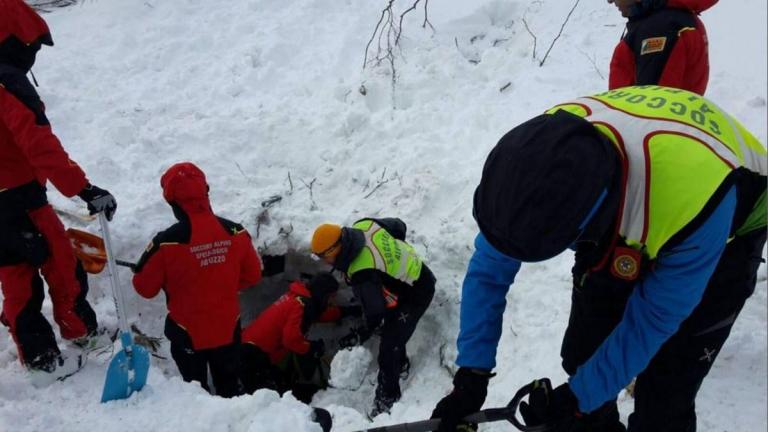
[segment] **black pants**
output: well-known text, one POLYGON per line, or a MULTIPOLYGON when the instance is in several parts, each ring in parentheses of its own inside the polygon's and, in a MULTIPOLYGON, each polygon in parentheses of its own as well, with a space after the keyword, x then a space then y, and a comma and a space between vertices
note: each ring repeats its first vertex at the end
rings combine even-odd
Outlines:
POLYGON ((378 359, 379 370, 377 379, 376 398, 393 402, 399 400, 401 396, 399 381, 401 369, 407 359, 406 344, 412 335, 420 319, 427 309, 434 295, 436 280, 431 271, 424 264, 420 277, 414 284, 412 288, 399 294, 398 299, 398 306, 387 311, 381 331, 378 359))
POLYGON ((245 392, 250 394, 259 389, 266 388, 274 390, 282 394, 287 391, 291 391, 296 399, 305 403, 309 404, 316 392, 327 387, 327 382, 324 377, 321 381, 314 378, 320 366, 320 360, 310 355, 301 355, 293 353, 289 353, 279 366, 271 363, 268 355, 255 345, 246 343, 241 346, 241 366, 242 370, 241 379, 245 392))
POLYGON ((284 386, 281 371, 272 364, 268 355, 257 346, 249 343, 244 343, 240 349, 241 379, 244 391, 249 394, 263 388, 271 389, 280 392, 284 386))
POLYGON ((208 385, 208 370, 209 368, 216 395, 227 398, 242 394, 239 376, 240 368, 239 364, 240 326, 238 321, 233 337, 234 343, 210 349, 197 350, 193 348, 191 339, 187 332, 167 316, 165 326, 165 334, 171 342, 171 354, 184 380, 188 382, 195 381, 199 382, 206 391, 213 394, 208 385))
MULTIPOLYGON (((715 271, 706 288, 701 301, 672 337, 663 344, 646 369, 638 375, 635 388, 635 411, 629 418, 629 432, 696 432, 695 398, 703 380, 709 372, 746 300, 754 291, 763 247, 766 241, 766 230, 762 229, 734 239, 727 245, 715 271)), ((572 309, 561 352, 564 370, 570 375, 574 374, 578 366, 587 361, 622 318, 626 303, 635 283, 614 279, 607 269, 589 275, 581 285, 575 283, 572 298, 572 309)), ((619 422, 616 401, 605 403, 599 411, 619 422)), ((576 269, 587 267, 578 258, 574 270, 575 281, 579 281, 582 277, 576 269)))

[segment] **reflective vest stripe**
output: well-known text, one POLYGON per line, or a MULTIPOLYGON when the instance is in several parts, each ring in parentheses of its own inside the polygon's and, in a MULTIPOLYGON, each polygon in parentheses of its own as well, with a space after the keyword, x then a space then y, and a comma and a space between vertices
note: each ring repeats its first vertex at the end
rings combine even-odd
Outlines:
MULTIPOLYGON (((612 111, 624 114, 627 116, 643 119, 653 120, 653 123, 645 123, 643 128, 633 128, 641 125, 636 122, 630 122, 631 127, 622 129, 622 132, 628 131, 632 131, 634 136, 638 134, 648 133, 654 131, 665 131, 678 132, 692 137, 706 146, 723 160, 727 162, 732 168, 743 165, 743 161, 727 146, 720 140, 707 131, 684 122, 657 117, 647 116, 635 113, 631 113, 616 107, 612 106, 606 102, 593 97, 585 97, 577 101, 589 100, 597 102, 612 111)), ((590 115, 590 120, 599 118, 601 113, 610 118, 610 114, 606 114, 601 110, 592 108, 593 115, 590 115)), ((737 128, 733 127, 736 136, 740 138, 740 134, 737 128)), ((728 116, 724 116, 730 123, 733 120, 728 116)), ((625 121, 629 120, 625 116, 621 121, 625 121)), ((746 145, 742 145, 742 149, 746 149, 746 145)))
POLYGON ((729 126, 733 129, 744 159, 744 166, 762 175, 768 175, 768 159, 765 154, 761 155, 756 152, 750 147, 746 143, 740 129, 733 118, 729 116, 726 116, 729 126))
MULTIPOLYGON (((620 219, 620 233, 631 242, 640 246, 645 245, 649 237, 650 199, 652 168, 650 144, 655 137, 662 135, 677 135, 697 143, 714 155, 730 169, 743 165, 732 149, 706 131, 689 124, 671 119, 648 116, 629 112, 593 97, 584 97, 565 105, 576 106, 584 111, 588 120, 596 126, 601 126, 609 131, 617 147, 624 155, 624 163, 628 173, 620 219), (620 133, 613 125, 622 125, 620 133)), ((663 244, 654 244, 648 252, 653 258, 663 244)), ((751 154, 744 143, 740 148, 746 150, 744 154, 751 154)), ((738 136, 742 135, 734 127, 734 133, 738 136)))
POLYGON ((349 275, 366 268, 374 268, 387 274, 396 279, 411 285, 417 280, 421 273, 422 262, 410 245, 394 238, 377 224, 370 221, 364 221, 352 227, 363 232, 365 241, 364 249, 370 251, 370 258, 363 256, 364 252, 353 260, 348 271, 349 275), (392 257, 388 260, 385 254, 391 249, 392 257), (400 257, 395 261, 394 257, 399 253, 400 257))
POLYGON ((389 272, 386 266, 386 262, 382 256, 379 250, 373 240, 373 236, 382 228, 376 225, 372 225, 371 229, 364 231, 366 246, 370 251, 374 260, 375 268, 380 269, 389 274, 389 272))

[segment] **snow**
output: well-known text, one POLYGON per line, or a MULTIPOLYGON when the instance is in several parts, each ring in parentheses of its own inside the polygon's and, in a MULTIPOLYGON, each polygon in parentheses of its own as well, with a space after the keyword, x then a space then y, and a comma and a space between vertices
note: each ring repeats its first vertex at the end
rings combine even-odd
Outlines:
MULTIPOLYGON (((306 253, 312 229, 321 222, 349 223, 365 215, 400 216, 409 226, 408 237, 438 277, 437 295, 407 348, 413 365, 401 399, 389 414, 368 421, 376 374, 374 343, 342 353, 333 363, 332 376, 345 385, 319 393, 312 403, 332 411, 335 430, 344 431, 427 418, 435 404, 451 387, 448 369, 453 368, 461 283, 476 230, 471 214, 471 198, 488 151, 505 131, 559 102, 605 89, 609 58, 624 24, 616 9, 602 1, 580 2, 542 68, 531 59, 533 40, 523 25, 523 17, 537 38, 536 57, 541 60, 573 3, 560 1, 445 0, 430 3, 429 19, 436 31, 422 28, 421 8, 406 16, 401 50, 396 53, 397 80, 394 95, 387 66, 362 68, 363 53, 385 1, 326 0, 209 2, 201 0, 93 0, 46 15, 57 46, 43 50, 34 69, 53 127, 73 159, 81 164, 95 184, 113 191, 120 205, 110 230, 118 259, 136 260, 153 234, 174 220, 158 188, 160 174, 172 163, 190 159, 207 172, 213 205, 218 214, 243 223, 254 236, 260 219, 257 246, 266 253, 306 253), (263 218, 261 202, 274 195, 284 197, 263 218)), ((198 385, 182 382, 164 344, 159 358, 153 358, 147 387, 127 400, 99 404, 108 358, 94 356, 76 376, 40 391, 29 384, 8 333, 0 329, 0 431, 60 431, 319 431, 309 420, 309 409, 288 395, 282 398, 267 390, 229 400, 209 396, 198 385)), ((559 346, 569 313, 571 253, 566 253, 547 262, 524 266, 509 294, 496 376, 491 382, 486 407, 505 405, 517 388, 535 378, 549 375, 556 384, 566 379, 559 365, 559 346)), ((758 289, 744 310, 697 399, 699 431, 766 431, 768 395, 766 351, 766 266, 761 267, 758 289)), ((710 35, 712 72, 707 96, 740 120, 766 143, 766 3, 762 0, 721 2, 702 16, 710 35)), ((147 302, 130 291, 130 272, 119 270, 127 295, 129 319, 150 335, 161 336, 165 307, 163 296, 147 302)), ((114 329, 118 325, 106 273, 92 278, 90 298, 101 321, 114 329)), ((83 206, 51 190, 48 198, 68 210, 83 206)), ((619 403, 624 419, 632 408, 632 401, 622 394, 619 403)), ((482 430, 509 430, 510 425, 495 424, 482 430)), ((83 222, 68 217, 64 222, 82 227, 83 222)), ((43 310, 51 317, 48 299, 43 310)))

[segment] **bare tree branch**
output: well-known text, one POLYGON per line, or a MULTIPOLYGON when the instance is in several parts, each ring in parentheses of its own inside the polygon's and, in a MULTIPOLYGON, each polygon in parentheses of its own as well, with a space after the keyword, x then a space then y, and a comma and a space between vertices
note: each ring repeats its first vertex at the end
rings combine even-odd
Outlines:
POLYGON ((534 60, 536 59, 537 39, 536 35, 531 31, 525 18, 522 19, 525 28, 529 34, 533 39, 533 46, 532 59, 534 60))
POLYGON ((558 33, 554 39, 553 39, 552 43, 547 51, 544 56, 539 65, 541 67, 543 66, 550 52, 554 46, 556 42, 561 36, 565 26, 574 11, 579 4, 580 0, 576 0, 572 8, 566 17, 558 33))
POLYGON ((579 52, 582 54, 589 60, 593 67, 596 72, 602 80, 605 80, 605 77, 597 66, 595 56, 590 56, 585 52, 579 48, 579 52))
POLYGON ((418 4, 421 0, 416 0, 411 7, 405 10, 400 16, 395 43, 395 45, 399 45, 400 38, 402 33, 402 26, 405 15, 416 8, 418 4))
POLYGON ((44 13, 50 12, 54 8, 61 8, 73 5, 77 3, 77 0, 33 0, 27 2, 30 6, 39 12, 44 13))
POLYGON ((309 191, 310 198, 311 202, 310 210, 314 210, 317 209, 317 205, 313 197, 313 187, 315 183, 316 179, 317 178, 313 178, 309 183, 307 183, 303 180, 301 180, 304 185, 309 191))
POLYGON ((287 177, 289 184, 289 195, 293 193, 294 186, 291 178, 291 174, 289 170, 287 176, 287 177))
POLYGON ((376 25, 373 33, 365 48, 365 52, 363 65, 363 69, 365 68, 368 62, 368 54, 369 48, 374 39, 379 31, 381 25, 383 21, 385 16, 388 12, 391 14, 392 3, 393 4, 395 0, 389 0, 387 5, 382 11, 379 20, 376 25))
POLYGON ((245 173, 237 161, 235 161, 235 164, 242 176, 247 180, 248 184, 250 184, 252 183, 252 179, 247 175, 245 173))
MULTIPOLYGON (((403 30, 403 24, 405 16, 416 9, 423 0, 413 0, 413 3, 399 15, 399 19, 395 22, 395 15, 393 8, 396 0, 387 0, 386 6, 382 11, 372 34, 366 46, 364 54, 363 69, 365 69, 368 64, 372 63, 377 66, 384 62, 390 66, 393 107, 395 104, 395 90, 398 77, 395 59, 396 55, 395 51, 402 48, 400 43, 403 30), (376 53, 372 53, 371 46, 376 40, 376 53)), ((425 29, 428 24, 434 32, 434 28, 428 18, 428 0, 424 0, 424 20, 421 27, 425 29)))
POLYGON ((374 188, 366 195, 365 194, 364 199, 366 199, 372 195, 375 192, 383 185, 389 182, 391 180, 389 179, 385 179, 387 180, 379 181, 378 181, 374 188))
POLYGON ((428 4, 429 0, 425 0, 424 7, 424 20, 422 24, 422 28, 426 28, 427 23, 428 24, 434 33, 435 29, 434 27, 431 23, 428 18, 428 4))

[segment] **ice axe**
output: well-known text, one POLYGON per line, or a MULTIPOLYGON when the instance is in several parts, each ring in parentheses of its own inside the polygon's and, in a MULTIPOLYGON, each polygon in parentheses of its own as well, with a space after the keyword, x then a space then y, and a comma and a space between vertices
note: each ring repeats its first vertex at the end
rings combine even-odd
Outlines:
MULTIPOLYGON (((504 420, 508 421, 519 430, 525 432, 547 432, 551 430, 551 425, 547 424, 528 426, 521 423, 516 417, 517 409, 523 398, 529 395, 533 388, 533 383, 529 383, 518 390, 518 391, 506 407, 486 409, 464 417, 464 421, 475 424, 500 421, 504 420)), ((441 419, 426 420, 408 423, 404 423, 361 430, 356 432, 423 432, 434 431, 438 429, 441 419)))
POLYGON ((126 316, 125 299, 119 284, 115 259, 111 247, 111 241, 106 218, 103 213, 99 213, 98 217, 101 228, 106 258, 106 266, 114 296, 119 324, 122 349, 112 359, 108 368, 102 395, 101 402, 128 398, 133 392, 141 390, 146 383, 149 367, 149 355, 144 347, 133 344, 133 338, 128 326, 126 316))

